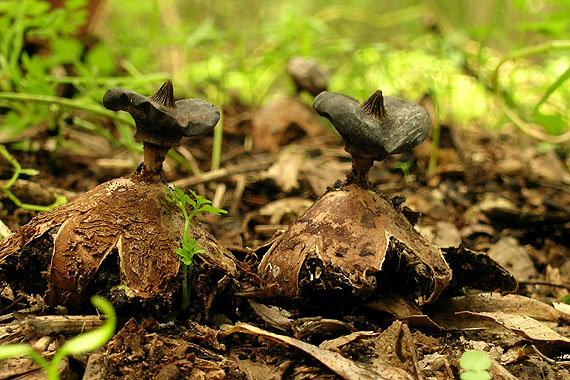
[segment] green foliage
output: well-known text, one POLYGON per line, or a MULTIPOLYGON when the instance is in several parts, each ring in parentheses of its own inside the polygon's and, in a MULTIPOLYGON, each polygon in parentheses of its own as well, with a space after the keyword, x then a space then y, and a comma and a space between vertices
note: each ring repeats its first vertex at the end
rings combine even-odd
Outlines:
POLYGON ((197 241, 187 235, 185 235, 181 243, 181 247, 175 250, 180 257, 183 264, 189 267, 189 273, 192 274, 193 263, 193 259, 196 254, 201 254, 206 252, 203 249, 199 248, 197 241))
POLYGON ((107 319, 105 323, 99 328, 80 335, 65 342, 54 355, 53 359, 49 362, 35 351, 29 344, 15 344, 5 345, 0 347, 0 360, 26 355, 32 359, 46 371, 48 380, 55 380, 59 379, 58 368, 62 359, 68 356, 74 355, 78 355, 90 352, 104 346, 112 337, 114 333, 116 325, 116 315, 113 307, 108 301, 101 297, 94 295, 91 299, 92 304, 105 314, 107 319))
POLYGON ((396 162, 391 166, 395 169, 397 169, 401 170, 403 175, 406 182, 406 183, 410 183, 411 182, 410 175, 410 169, 412 165, 412 161, 399 161, 401 162, 396 162))
POLYGON ((465 351, 462 355, 460 359, 460 367, 464 372, 460 374, 461 380, 491 380, 491 376, 487 370, 491 367, 491 360, 485 353, 481 351, 472 350, 470 351, 465 351))
POLYGON ((499 102, 512 108, 523 120, 541 125, 547 133, 556 135, 569 129, 570 88, 567 71, 570 66, 566 46, 570 8, 567 1, 552 0, 507 2, 502 0, 481 4, 471 1, 385 1, 381 7, 371 0, 350 1, 340 6, 324 0, 264 2, 260 0, 248 0, 246 6, 215 0, 193 7, 181 1, 169 0, 170 8, 152 2, 142 7, 136 0, 128 0, 110 7, 111 22, 116 28, 109 32, 109 42, 129 41, 129 45, 118 49, 135 66, 165 70, 169 65, 150 59, 151 55, 168 57, 169 51, 175 48, 185 57, 174 73, 190 85, 183 91, 200 92, 214 103, 227 103, 231 93, 249 105, 259 105, 278 93, 291 91, 293 86, 284 73, 285 62, 293 55, 312 56, 333 70, 329 88, 364 100, 379 87, 387 94, 416 99, 431 91, 438 94, 440 120, 462 124, 475 123, 499 127, 506 122, 499 102), (174 11, 186 22, 163 24, 161 17, 174 11), (528 44, 540 46, 535 55, 521 55, 528 44), (501 83, 497 89, 491 88, 495 70, 501 83), (125 15, 134 16, 140 23, 124 23, 125 15), (426 15, 435 25, 425 24, 426 15), (161 38, 155 39, 158 30, 161 38))
POLYGON ((184 310, 188 308, 190 304, 189 300, 191 287, 190 281, 193 271, 193 260, 195 255, 205 253, 205 251, 199 247, 197 241, 189 235, 190 220, 199 213, 211 213, 218 215, 227 213, 227 211, 212 206, 211 201, 199 195, 189 188, 190 195, 185 193, 183 190, 175 186, 174 189, 167 188, 166 200, 176 205, 182 211, 185 221, 184 232, 180 247, 176 249, 176 253, 180 256, 181 262, 183 263, 182 270, 184 276, 182 285, 183 299, 181 309, 184 310), (187 206, 192 209, 188 214, 187 206))
MULTIPOLYGON (((259 0, 230 3, 220 0, 186 2, 178 0, 165 0, 108 2, 106 16, 97 33, 100 41, 88 49, 73 35, 86 18, 80 7, 84 0, 67 1, 62 8, 52 9, 44 0, 0 1, 0 90, 5 93, 0 102, 7 111, 0 115, 0 139, 19 137, 25 128, 46 122, 54 128, 63 128, 60 120, 71 115, 75 126, 85 127, 135 151, 141 151, 132 138, 132 121, 116 115, 120 137, 114 137, 92 120, 93 110, 104 111, 99 103, 106 88, 121 86, 150 95, 167 76, 173 79, 179 96, 203 97, 220 106, 238 99, 253 107, 265 103, 277 94, 292 92, 294 86, 284 73, 285 63, 294 54, 314 57, 331 70, 330 90, 346 93, 362 101, 379 88, 387 94, 417 100, 426 94, 437 94, 439 121, 464 126, 475 124, 499 128, 509 121, 525 131, 537 124, 552 137, 569 131, 570 87, 569 29, 570 7, 568 0, 525 0, 488 2, 445 0, 387 0, 380 7, 374 0, 351 0, 340 5, 324 0, 278 0, 270 2, 259 0), (72 99, 57 98, 61 83, 72 84, 76 91, 72 99), (41 52, 34 53, 24 46, 29 41, 40 41, 41 52), (72 76, 54 75, 65 67, 72 76), (88 116, 82 115, 72 110, 89 110, 88 116)), ((218 168, 223 127, 221 122, 215 130, 212 169, 218 168)))
POLYGON ((16 197, 10 189, 22 174, 32 176, 39 174, 35 169, 26 169, 22 168, 19 162, 8 151, 3 145, 0 145, 0 155, 5 159, 13 166, 14 172, 9 181, 5 184, 0 186, 0 191, 4 193, 16 206, 25 209, 42 212, 51 210, 53 208, 63 204, 67 203, 67 199, 64 195, 55 194, 55 201, 53 204, 46 206, 23 203, 20 199, 16 197))
MULTIPOLYGON (((0 13, 2 17, 0 21, 0 91, 47 95, 55 95, 55 85, 44 80, 59 65, 76 63, 82 48, 78 40, 73 37, 79 26, 83 24, 86 16, 85 11, 80 9, 86 1, 67 1, 63 7, 53 10, 47 2, 36 0, 22 0, 0 2, 0 13), (32 55, 24 49, 26 41, 36 41, 38 45, 36 49, 51 48, 52 53, 46 56, 32 55)), ((43 107, 38 107, 32 104, 1 101, 0 105, 11 108, 6 118, 10 121, 10 125, 6 125, 15 136, 29 125, 35 125, 47 118, 47 109, 43 107)))
POLYGON ((0 114, 0 142, 17 141, 25 129, 45 123, 60 135, 65 124, 63 120, 70 117, 79 128, 89 125, 94 132, 109 138, 113 143, 122 145, 133 151, 141 151, 141 146, 135 144, 132 135, 133 121, 125 116, 111 112, 102 107, 101 100, 106 89, 126 83, 134 90, 147 87, 150 82, 163 81, 167 76, 160 74, 142 75, 125 79, 119 77, 116 57, 109 44, 99 43, 87 50, 82 40, 77 37, 78 30, 86 21, 86 0, 66 0, 61 7, 54 8, 45 0, 12 0, 0 2, 0 98, 0 107, 4 108, 0 114), (117 141, 99 124, 86 121, 101 115, 117 121, 121 138, 117 141), (72 84, 75 91, 72 99, 59 97, 62 84, 72 84), (89 111, 78 116, 73 110, 89 111), (75 76, 66 76, 61 73, 72 72, 75 76))

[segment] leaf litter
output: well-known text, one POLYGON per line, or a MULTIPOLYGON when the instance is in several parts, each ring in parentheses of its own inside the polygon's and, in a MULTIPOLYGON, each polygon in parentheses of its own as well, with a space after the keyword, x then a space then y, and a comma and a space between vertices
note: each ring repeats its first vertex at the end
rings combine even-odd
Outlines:
MULTIPOLYGON (((227 106, 226 123, 238 123, 242 128, 227 125, 223 152, 238 152, 222 161, 222 169, 237 167, 243 162, 261 162, 238 173, 228 169, 206 183, 204 195, 211 199, 222 184, 226 189, 219 206, 227 207, 239 190, 239 205, 232 216, 200 218, 203 226, 234 256, 238 267, 218 265, 215 256, 198 256, 192 284, 194 304, 185 318, 158 311, 128 320, 103 350, 89 356, 71 359, 64 371, 77 373, 85 379, 110 378, 299 379, 303 378, 444 379, 459 378, 459 358, 465 350, 478 349, 486 352, 492 360, 491 374, 497 378, 568 379, 565 356, 570 335, 567 312, 559 300, 570 288, 570 268, 566 263, 569 255, 570 199, 564 167, 555 162, 561 156, 537 152, 532 143, 520 138, 515 144, 507 131, 500 135, 443 126, 440 155, 436 175, 427 177, 426 141, 415 150, 386 158, 369 170, 370 189, 383 194, 382 202, 400 213, 447 262, 453 275, 445 287, 403 277, 418 258, 402 247, 391 259, 376 264, 379 275, 358 267, 346 271, 349 286, 332 305, 312 296, 302 302, 284 296, 277 285, 268 284, 257 272, 257 266, 271 251, 270 247, 287 235, 283 233, 325 192, 322 183, 332 186, 349 167, 350 159, 342 150, 342 144, 325 126, 318 136, 294 133, 287 144, 274 147, 273 170, 262 150, 241 149, 252 132, 254 111, 227 106), (389 286, 352 292, 352 284, 368 275, 389 286), (393 165, 403 161, 412 162, 408 178, 393 165), (322 181, 324 157, 328 168, 341 168, 322 181), (425 286, 423 300, 430 304, 418 302, 418 284, 425 286), (286 160, 279 158, 281 152, 291 152, 286 160), (238 190, 239 174, 246 183, 238 190), (512 250, 521 258, 513 261, 512 250), (518 164, 512 158, 525 156, 518 164)), ((87 308, 68 310, 46 303, 40 263, 33 263, 46 254, 46 246, 35 240, 21 255, 28 258, 13 264, 21 280, 2 275, 0 344, 14 340, 14 330, 22 333, 20 340, 32 341, 45 356, 54 351, 40 341, 49 336, 62 340, 77 333, 58 328, 56 313, 63 313, 72 321, 93 311, 87 308), (29 318, 45 318, 41 329, 29 322, 29 318)), ((210 151, 212 134, 182 142, 202 169, 208 168, 210 151)), ((2 219, 13 230, 27 222, 30 214, 20 214, 3 199, 4 208, 11 211, 2 219)), ((61 184, 72 183, 77 171, 71 164, 57 175, 61 184)), ((180 181, 190 177, 176 165, 167 180, 180 181)), ((40 170, 47 171, 38 152, 26 158, 40 170)), ((10 372, 13 379, 35 370, 25 364, 10 372)), ((82 152, 63 149, 57 154, 76 157, 82 152)), ((97 181, 107 181, 109 173, 101 170, 97 181)), ((16 362, 6 362, 1 365, 17 366, 16 362)), ((100 266, 99 275, 109 268, 100 266)))

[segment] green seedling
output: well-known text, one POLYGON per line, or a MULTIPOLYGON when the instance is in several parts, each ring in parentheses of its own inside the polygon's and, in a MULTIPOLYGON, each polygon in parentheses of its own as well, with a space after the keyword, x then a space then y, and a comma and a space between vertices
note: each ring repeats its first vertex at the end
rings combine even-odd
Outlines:
POLYGON ((189 190, 191 197, 178 187, 174 187, 174 190, 168 188, 166 197, 167 201, 175 204, 183 213, 185 221, 184 233, 180 247, 176 251, 180 258, 183 265, 181 269, 183 276, 182 289, 183 297, 181 309, 186 311, 190 304, 190 297, 191 287, 190 280, 192 276, 193 268, 193 260, 195 255, 205 253, 205 251, 198 246, 198 242, 188 234, 191 219, 199 213, 212 213, 218 215, 227 213, 227 211, 211 206, 211 201, 197 194, 196 192, 189 190), (188 213, 187 206, 190 206, 192 212, 188 213))
POLYGON ((60 361, 67 356, 83 354, 97 349, 105 345, 112 337, 114 333, 116 325, 116 315, 113 307, 110 302, 103 298, 98 296, 94 296, 90 299, 93 305, 106 315, 107 321, 99 328, 88 332, 73 338, 64 343, 55 354, 50 363, 28 344, 11 344, 0 347, 0 360, 26 355, 28 356, 46 371, 48 380, 56 380, 60 378, 58 371, 60 361))
POLYGON ((3 145, 0 145, 0 155, 5 159, 13 166, 14 172, 9 181, 5 184, 0 186, 0 191, 4 193, 16 206, 25 209, 34 211, 45 212, 50 210, 57 206, 67 203, 67 199, 64 195, 55 194, 55 201, 53 204, 46 206, 23 203, 20 199, 16 197, 10 189, 14 184, 21 174, 33 176, 39 174, 38 170, 22 168, 19 162, 8 151, 3 145))
POLYGON ((410 183, 411 182, 410 169, 412 165, 412 161, 405 161, 401 162, 397 162, 392 165, 393 168, 401 170, 403 175, 404 175, 404 179, 406 183, 410 183))
POLYGON ((440 138, 441 126, 439 118, 439 109, 438 94, 435 86, 428 86, 428 92, 433 102, 434 108, 434 128, 433 128, 430 152, 428 167, 428 175, 434 175, 436 171, 437 161, 440 145, 440 138))
POLYGON ((491 367, 491 360, 484 352, 475 350, 471 350, 463 353, 460 359, 460 367, 464 372, 460 374, 460 380, 491 380, 492 378, 487 370, 491 367))

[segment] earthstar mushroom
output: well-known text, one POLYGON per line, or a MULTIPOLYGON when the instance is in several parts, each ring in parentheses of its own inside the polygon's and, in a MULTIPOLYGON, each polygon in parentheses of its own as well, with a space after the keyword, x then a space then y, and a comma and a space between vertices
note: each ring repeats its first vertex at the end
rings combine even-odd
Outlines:
POLYGON ((382 91, 378 90, 365 102, 361 105, 356 99, 342 94, 325 91, 316 96, 313 105, 316 111, 322 116, 328 118, 345 142, 345 150, 352 155, 352 172, 347 176, 347 183, 356 183, 366 187, 368 183, 368 173, 374 161, 380 161, 392 154, 402 153, 420 144, 427 136, 430 126, 430 118, 426 110, 418 104, 402 99, 388 96, 384 97, 382 91))
POLYGON ((128 111, 132 116, 136 125, 135 140, 143 142, 144 152, 144 158, 143 175, 158 176, 162 168, 162 163, 169 149, 177 145, 184 136, 192 136, 201 135, 207 132, 215 126, 219 120, 220 114, 215 106, 201 99, 187 99, 174 101, 173 88, 171 81, 167 80, 154 96, 148 97, 139 94, 133 91, 120 88, 109 89, 104 96, 103 103, 106 108, 115 111, 128 111))
POLYGON ((399 153, 418 145, 426 138, 430 124, 428 114, 422 107, 401 99, 382 96, 382 91, 377 91, 362 105, 353 98, 338 93, 322 92, 314 99, 314 107, 319 114, 329 119, 346 142, 345 149, 352 155, 353 167, 345 183, 330 189, 324 194, 290 226, 288 230, 277 238, 262 259, 258 268, 261 276, 270 286, 277 285, 278 293, 285 298, 316 305, 329 304, 337 307, 343 302, 360 302, 371 296, 376 290, 385 291, 391 289, 406 297, 416 299, 421 303, 433 303, 451 281, 451 271, 440 249, 428 243, 413 227, 397 206, 381 194, 368 188, 368 171, 375 160, 381 160, 390 154, 399 153))
MULTIPOLYGON (((99 185, 69 203, 37 216, 10 236, 0 241, 0 282, 15 284, 14 289, 31 290, 35 293, 39 292, 43 279, 47 280, 46 298, 49 304, 80 308, 89 294, 108 292, 108 297, 122 304, 124 298, 148 311, 168 313, 174 309, 179 285, 177 279, 181 258, 174 252, 179 247, 185 228, 185 220, 179 209, 166 199, 167 187, 160 179, 162 163, 169 149, 177 144, 183 136, 192 136, 204 133, 215 126, 220 116, 216 107, 200 98, 174 101, 171 81, 167 81, 153 97, 146 97, 126 89, 111 89, 104 95, 104 106, 112 110, 125 110, 133 116, 137 127, 136 138, 144 144, 144 163, 131 175, 115 179, 99 185), (43 249, 26 249, 40 243, 43 249), (22 270, 26 270, 25 281, 20 280, 22 270), (28 269, 26 263, 33 263, 34 271, 28 269)), ((196 220, 191 219, 187 233, 195 239, 206 254, 201 258, 207 268, 213 268, 229 275, 235 272, 236 265, 232 254, 220 245, 196 220)))

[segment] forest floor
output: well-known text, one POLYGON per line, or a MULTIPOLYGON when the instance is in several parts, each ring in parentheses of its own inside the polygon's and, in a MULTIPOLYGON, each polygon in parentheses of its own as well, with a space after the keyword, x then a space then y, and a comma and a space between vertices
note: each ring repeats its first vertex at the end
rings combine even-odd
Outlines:
MULTIPOLYGON (((507 125, 500 133, 442 125, 435 174, 427 175, 431 148, 430 138, 415 149, 375 164, 370 173, 371 189, 418 213, 415 227, 431 244, 446 249, 466 249, 486 254, 509 271, 519 281, 516 292, 483 292, 464 286, 462 294, 444 295, 427 306, 414 303, 386 306, 383 282, 362 303, 329 305, 289 302, 267 296, 255 298, 256 290, 227 286, 222 295, 213 294, 205 311, 197 300, 190 313, 173 319, 168 315, 130 315, 122 309, 114 338, 94 354, 71 357, 60 366, 64 378, 113 379, 403 379, 451 379, 459 379, 459 357, 467 350, 485 351, 492 360, 493 379, 570 379, 570 308, 560 300, 570 291, 570 175, 562 157, 554 151, 540 152, 535 143, 507 125)), ((274 235, 290 226, 328 188, 345 179, 352 163, 341 142, 309 106, 292 106, 286 102, 254 111, 240 104, 224 108, 224 141, 220 169, 209 172, 213 134, 183 142, 176 150, 203 173, 191 176, 169 159, 164 166, 164 181, 197 191, 228 211, 227 216, 203 215, 201 224, 253 274, 274 235)), ((108 140, 72 126, 65 128, 63 145, 41 125, 34 133, 32 151, 11 151, 23 167, 37 169, 40 175, 16 181, 11 191, 27 204, 51 204, 55 193, 65 194, 69 200, 101 183, 131 173, 142 159, 112 145, 108 140)), ((78 312, 46 305, 43 292, 27 294, 3 281, 0 290, 0 343, 28 342, 49 358, 62 341, 101 323, 90 307, 78 312)), ((20 358, 0 362, 0 379, 42 379, 36 363, 20 358)), ((2 220, 13 232, 37 214, 17 207, 6 197, 2 201, 2 220)), ((193 297, 205 297, 201 286, 218 286, 197 257, 193 297)), ((13 168, 5 161, 0 161, 2 178, 9 178, 13 168)), ((474 270, 475 283, 486 282, 485 275, 474 270)), ((111 133, 115 132, 110 121, 101 120, 111 133)))

